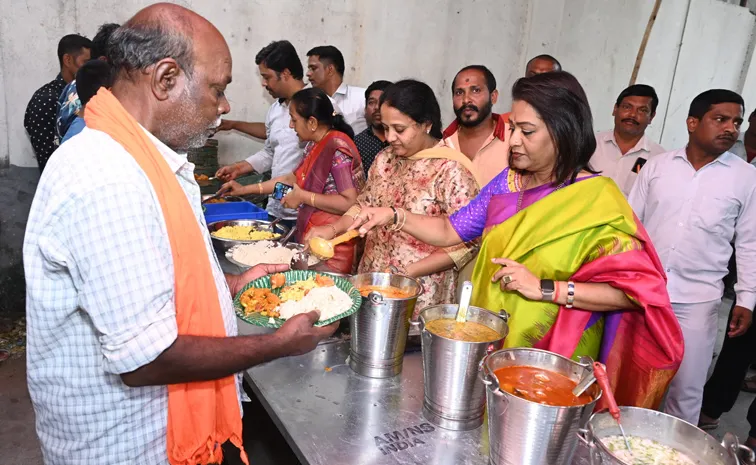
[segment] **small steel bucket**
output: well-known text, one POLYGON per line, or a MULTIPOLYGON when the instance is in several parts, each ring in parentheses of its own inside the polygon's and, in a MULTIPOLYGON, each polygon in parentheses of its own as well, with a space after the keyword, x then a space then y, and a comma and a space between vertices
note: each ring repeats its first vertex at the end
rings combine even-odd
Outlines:
POLYGON ((529 401, 502 390, 494 373, 498 369, 509 366, 524 366, 540 368, 564 375, 577 383, 591 369, 592 361, 588 356, 580 364, 562 356, 544 350, 521 348, 499 350, 484 358, 480 366, 481 378, 486 386, 490 450, 490 463, 496 465, 570 465, 578 440, 578 430, 586 424, 602 391, 595 384, 588 389, 594 400, 586 405, 569 407, 551 406, 529 401))
POLYGON ((478 323, 495 330, 500 337, 494 340, 483 342, 468 342, 450 339, 430 332, 426 327, 429 322, 439 319, 455 319, 458 309, 458 304, 446 304, 427 307, 421 312, 417 323, 421 328, 424 383, 424 394, 423 413, 428 420, 443 428, 453 430, 469 430, 478 428, 483 422, 485 407, 485 387, 478 379, 479 366, 483 357, 501 348, 508 333, 507 318, 506 314, 500 315, 481 308, 471 306, 468 308, 467 321, 478 323))
POLYGON ((350 281, 358 289, 362 286, 392 286, 410 294, 408 298, 388 298, 377 292, 371 292, 367 297, 363 297, 360 310, 350 317, 351 342, 349 360, 350 367, 358 374, 373 378, 386 378, 395 376, 401 373, 404 353, 409 327, 409 316, 413 312, 417 299, 422 292, 422 286, 418 281, 410 277, 385 273, 366 273, 353 276, 350 281))

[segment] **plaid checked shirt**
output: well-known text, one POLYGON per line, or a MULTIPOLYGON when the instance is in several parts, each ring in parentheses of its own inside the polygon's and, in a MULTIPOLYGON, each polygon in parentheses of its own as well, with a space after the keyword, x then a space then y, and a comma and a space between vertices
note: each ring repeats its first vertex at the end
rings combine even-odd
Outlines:
MULTIPOLYGON (((27 318, 28 384, 36 414, 36 425, 46 464, 166 464, 167 390, 165 386, 130 388, 118 376, 148 364, 173 343, 177 336, 174 300, 174 277, 171 250, 161 207, 147 177, 124 148, 104 133, 86 128, 54 153, 41 179, 31 209, 24 244, 24 262, 27 284, 27 318)), ((210 259, 228 336, 238 334, 230 292, 214 252, 200 206, 200 190, 193 177, 194 165, 151 136, 176 176, 195 213, 197 224, 185 225, 202 229, 210 259)))

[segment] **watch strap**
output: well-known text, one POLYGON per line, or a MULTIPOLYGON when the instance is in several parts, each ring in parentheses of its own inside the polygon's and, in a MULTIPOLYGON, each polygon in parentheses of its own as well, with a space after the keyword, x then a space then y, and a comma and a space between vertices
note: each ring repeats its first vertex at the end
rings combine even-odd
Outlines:
POLYGON ((540 280, 541 296, 542 294, 541 301, 549 301, 553 302, 555 293, 555 284, 554 280, 546 279, 540 280))

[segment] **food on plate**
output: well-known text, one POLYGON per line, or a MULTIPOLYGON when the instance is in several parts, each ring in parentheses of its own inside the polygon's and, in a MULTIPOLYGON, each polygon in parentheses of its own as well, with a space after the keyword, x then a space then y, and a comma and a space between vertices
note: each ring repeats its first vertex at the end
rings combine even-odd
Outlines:
POLYGON ((496 331, 482 324, 470 321, 462 322, 458 322, 454 319, 448 319, 445 318, 433 320, 426 324, 424 328, 432 333, 443 337, 466 342, 495 342, 503 337, 496 331))
POLYGON ((624 438, 620 435, 613 435, 601 439, 602 443, 611 451, 614 456, 629 465, 654 465, 658 464, 671 465, 695 465, 696 463, 685 454, 670 447, 651 439, 643 438, 632 436, 627 436, 632 452, 628 451, 624 438))
MULTIPOLYGON (((241 263, 248 266, 254 266, 258 264, 290 264, 296 257, 297 259, 301 256, 301 252, 284 246, 277 242, 265 240, 253 243, 240 245, 233 248, 231 255, 234 261, 241 263)), ((316 264, 320 261, 311 254, 308 258, 308 267, 316 264)))
POLYGON ((284 274, 280 273, 275 273, 277 274, 272 275, 270 279, 271 287, 273 289, 277 289, 283 287, 286 283, 286 278, 284 274))
POLYGON ((263 288, 250 288, 243 292, 239 299, 246 316, 256 312, 266 317, 287 319, 297 314, 304 313, 314 310, 320 311, 320 321, 326 320, 343 313, 350 309, 353 303, 351 298, 348 294, 336 287, 333 279, 326 276, 317 275, 308 279, 294 282, 285 287, 286 279, 284 274, 279 273, 271 276, 270 280, 272 289, 282 288, 278 296, 271 289, 263 288))
POLYGON ((209 181, 209 177, 207 175, 203 174, 194 174, 194 177, 196 181, 209 181))
POLYGON ((226 199, 222 198, 213 198, 208 200, 204 203, 208 204, 225 203, 229 202, 226 199))
POLYGON ((532 402, 554 406, 578 406, 590 403, 593 399, 594 388, 591 388, 579 397, 573 396, 572 391, 578 383, 561 374, 548 370, 527 366, 509 366, 495 370, 495 375, 498 380, 500 389, 516 396, 532 402))
POLYGON ((279 313, 275 310, 281 302, 279 298, 270 289, 260 288, 250 288, 241 295, 240 302, 244 309, 246 314, 255 313, 259 313, 263 316, 278 317, 279 313))
POLYGON ((345 312, 351 308, 353 302, 347 293, 335 286, 328 286, 326 287, 316 287, 311 290, 300 300, 288 300, 283 302, 277 309, 280 314, 280 318, 287 319, 299 314, 317 310, 320 312, 319 321, 324 321, 339 315, 345 312))
POLYGON ((410 293, 408 292, 392 286, 364 285, 359 287, 359 291, 362 296, 366 297, 372 292, 377 292, 381 294, 384 298, 406 298, 410 297, 410 293))
POLYGON ((323 275, 316 275, 314 278, 315 282, 321 287, 331 286, 335 285, 335 281, 331 277, 323 275))
POLYGON ((266 230, 260 230, 253 226, 244 226, 234 225, 232 226, 224 226, 211 233, 214 237, 225 239, 238 240, 248 240, 253 241, 275 239, 282 235, 266 230))
POLYGON ((334 282, 332 278, 325 276, 317 275, 302 281, 297 281, 283 288, 280 294, 282 301, 299 301, 312 290, 317 287, 334 286, 334 282))

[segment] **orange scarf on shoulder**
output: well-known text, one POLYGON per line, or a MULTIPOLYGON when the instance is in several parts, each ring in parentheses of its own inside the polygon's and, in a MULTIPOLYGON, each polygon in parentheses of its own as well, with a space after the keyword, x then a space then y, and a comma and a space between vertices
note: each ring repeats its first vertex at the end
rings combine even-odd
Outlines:
MULTIPOLYGON (((201 230, 196 225, 196 217, 174 173, 144 130, 107 89, 101 88, 88 104, 84 116, 87 127, 104 132, 121 145, 136 161, 147 176, 158 198, 165 221, 173 258, 175 286, 175 303, 178 334, 214 337, 225 337, 226 333, 216 286, 201 230)), ((240 448, 242 460, 248 463, 241 441, 242 426, 235 377, 231 376, 219 380, 174 384, 168 386, 167 455, 171 465, 201 465, 221 462, 223 457, 221 444, 229 440, 240 448)))

